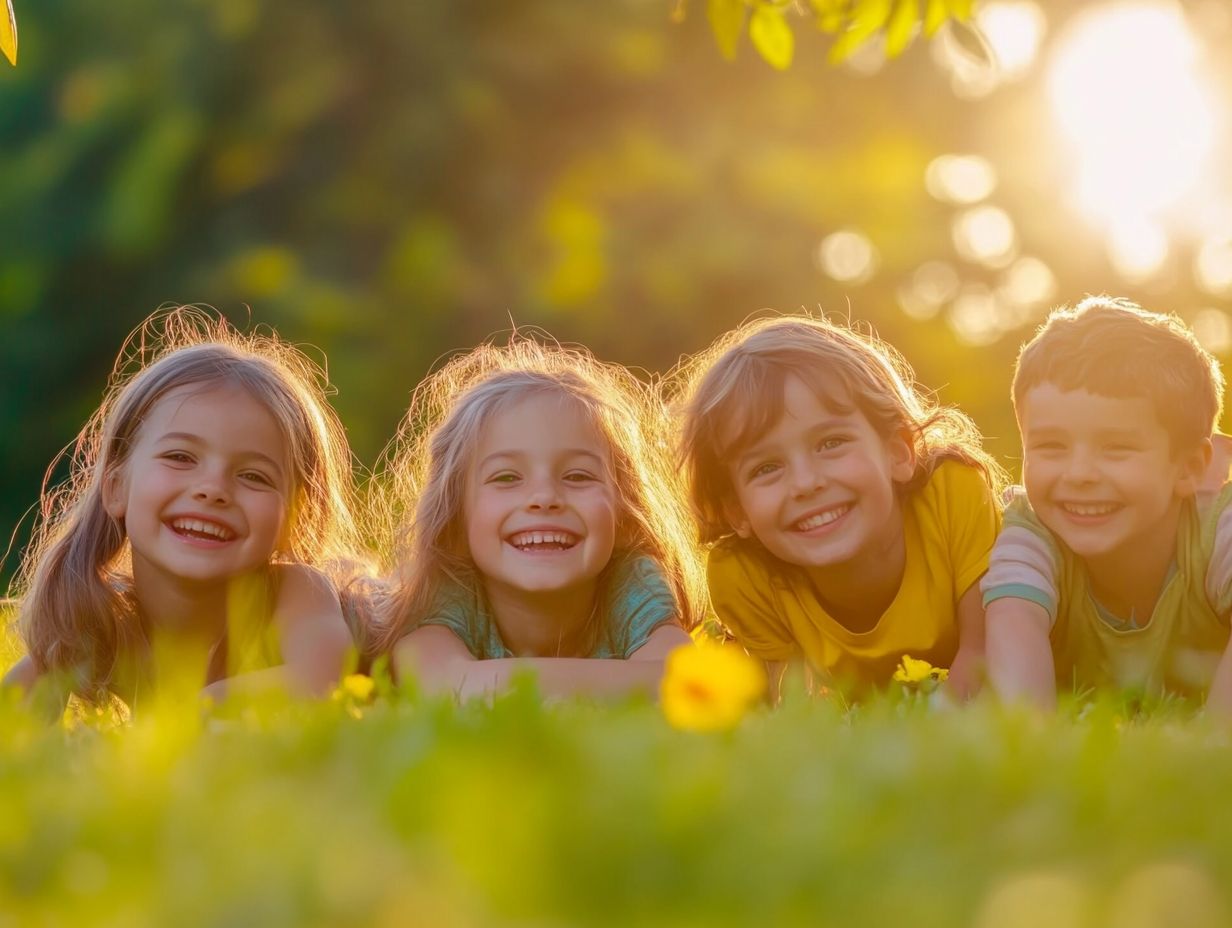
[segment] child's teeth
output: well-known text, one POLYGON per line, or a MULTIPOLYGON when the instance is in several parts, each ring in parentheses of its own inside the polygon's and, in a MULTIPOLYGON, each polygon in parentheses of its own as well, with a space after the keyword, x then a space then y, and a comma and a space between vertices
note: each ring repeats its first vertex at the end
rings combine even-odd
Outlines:
POLYGON ((850 508, 849 506, 844 506, 804 519, 797 523, 797 528, 802 531, 807 531, 830 523, 845 515, 850 508))
POLYGON ((513 545, 521 549, 540 546, 549 545, 565 548, 571 546, 576 541, 571 534, 560 532, 541 532, 537 531, 520 533, 514 536, 510 540, 513 545))
POLYGON ((195 519, 177 519, 173 521, 172 526, 176 531, 202 535, 221 540, 229 540, 232 535, 230 531, 219 525, 195 519))
POLYGON ((1065 508, 1072 513, 1082 516, 1094 516, 1105 515, 1113 511, 1116 507, 1112 504, 1082 504, 1071 503, 1065 504, 1065 508))

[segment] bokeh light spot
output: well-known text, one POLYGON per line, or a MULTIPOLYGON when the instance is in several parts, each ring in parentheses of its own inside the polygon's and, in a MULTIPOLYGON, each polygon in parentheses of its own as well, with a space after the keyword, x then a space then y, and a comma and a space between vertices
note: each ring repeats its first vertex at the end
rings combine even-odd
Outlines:
POLYGON ((1212 238, 1204 242, 1195 258, 1194 267, 1195 277, 1200 287, 1209 293, 1216 295, 1222 295, 1232 292, 1232 238, 1212 238))
POLYGON ((1008 213, 997 207, 987 205, 965 211, 956 217, 952 226, 952 235, 955 247, 960 256, 969 261, 993 267, 1003 267, 1013 259, 1016 245, 1016 234, 1014 224, 1008 213))
POLYGON ((1014 0, 1014 2, 988 2, 979 7, 976 17, 977 24, 992 50, 997 61, 1000 77, 1004 80, 1016 80, 1026 75, 1035 61, 1046 26, 1045 15, 1038 4, 1024 0, 1014 0))
POLYGON ((1193 317, 1191 325, 1195 335, 1204 348, 1215 354, 1225 354, 1232 346, 1232 321, 1226 312, 1216 308, 1207 308, 1199 311, 1193 317))
POLYGON ((818 250, 818 263, 825 274, 840 282, 856 284, 866 281, 874 274, 877 261, 877 252, 867 237, 853 230, 840 230, 826 237, 821 243, 818 250))
POLYGON ((997 176, 994 168, 988 160, 979 156, 946 154, 934 159, 928 166, 925 177, 927 190, 936 199, 950 203, 971 204, 983 200, 993 192, 997 183, 997 176))
POLYGON ((1161 269, 1168 256, 1169 248, 1167 236, 1159 226, 1146 220, 1139 219, 1135 221, 1125 221, 1113 226, 1108 238, 1107 248, 1110 261, 1117 272, 1127 281, 1138 282, 1148 279, 1161 269))

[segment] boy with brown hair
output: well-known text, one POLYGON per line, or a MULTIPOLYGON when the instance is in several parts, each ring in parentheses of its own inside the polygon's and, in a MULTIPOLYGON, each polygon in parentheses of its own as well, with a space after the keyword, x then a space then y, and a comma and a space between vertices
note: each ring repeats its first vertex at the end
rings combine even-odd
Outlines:
POLYGON ((1012 394, 1022 440, 1024 487, 1009 504, 982 588, 987 614, 988 674, 1001 698, 1054 707, 1057 688, 1106 686, 1150 692, 1209 693, 1208 703, 1232 709, 1232 659, 1229 655, 1229 616, 1232 612, 1232 486, 1225 483, 1227 467, 1214 474, 1212 435, 1221 411, 1223 380, 1218 364, 1177 317, 1149 312, 1126 300, 1092 296, 1073 307, 1056 310, 1019 354, 1012 394))

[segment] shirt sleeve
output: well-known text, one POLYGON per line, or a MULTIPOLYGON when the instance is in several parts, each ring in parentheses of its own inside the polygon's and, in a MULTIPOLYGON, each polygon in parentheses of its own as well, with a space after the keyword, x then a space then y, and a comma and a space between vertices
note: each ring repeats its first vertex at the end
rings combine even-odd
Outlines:
POLYGON ((609 628, 614 656, 626 659, 645 644, 654 630, 662 625, 679 622, 677 604, 660 564, 650 557, 637 557, 621 568, 621 573, 615 580, 618 593, 613 601, 609 628))
POLYGON ((1055 623, 1057 609, 1059 553, 1047 530, 1036 520, 1022 491, 1018 490, 1006 511, 1004 524, 991 553, 988 571, 981 582, 982 601, 985 607, 995 600, 1006 598, 1024 599, 1042 606, 1047 612, 1051 622, 1055 623))
POLYGON ((446 587, 438 593, 428 614, 418 623, 418 627, 433 625, 444 627, 451 631, 461 640, 476 659, 484 659, 490 657, 481 645, 481 637, 478 631, 479 618, 477 604, 472 596, 468 596, 464 590, 446 587))
POLYGON ((740 551, 737 546, 720 545, 711 551, 707 566, 708 583, 712 605, 719 620, 752 656, 767 662, 787 661, 800 650, 789 627, 779 609, 775 608, 771 578, 767 570, 750 554, 740 551))
POLYGON ((953 594, 955 603, 978 581, 988 568, 990 554, 998 534, 1000 514, 990 486, 980 470, 957 462, 943 462, 932 479, 942 481, 949 526, 948 538, 954 585, 953 594))

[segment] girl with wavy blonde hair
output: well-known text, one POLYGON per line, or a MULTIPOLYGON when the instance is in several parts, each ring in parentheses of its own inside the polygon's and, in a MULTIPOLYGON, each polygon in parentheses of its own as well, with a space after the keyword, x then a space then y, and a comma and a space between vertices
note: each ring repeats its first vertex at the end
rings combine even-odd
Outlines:
POLYGON ((977 586, 996 535, 1002 470, 981 448, 978 428, 960 411, 934 403, 915 383, 912 370, 894 349, 871 334, 808 315, 754 320, 728 333, 674 371, 669 385, 683 409, 679 444, 701 542, 709 544, 708 588, 717 617, 751 654, 766 661, 775 680, 788 663, 800 660, 829 682, 858 689, 888 682, 904 654, 949 669, 954 690, 965 695, 979 688, 984 615, 977 586))
POLYGON ((45 675, 58 681, 57 693, 73 692, 94 704, 115 696, 132 706, 173 672, 181 685, 183 669, 217 696, 229 688, 284 684, 302 692, 322 692, 336 680, 352 643, 334 585, 322 570, 355 562, 359 546, 352 510, 352 462, 341 425, 327 403, 325 374, 301 352, 269 333, 242 334, 219 315, 191 307, 180 307, 152 315, 125 342, 102 403, 72 444, 49 467, 49 477, 66 454, 71 472, 65 483, 44 488, 36 529, 15 582, 19 625, 28 653, 5 680, 28 688, 45 675))
POLYGON ((381 643, 400 675, 414 674, 425 689, 471 694, 500 689, 520 668, 537 672, 542 693, 619 692, 656 686, 667 651, 686 642, 699 617, 700 570, 691 544, 687 509, 676 487, 662 408, 651 391, 622 366, 602 364, 586 351, 515 335, 506 347, 488 343, 452 360, 418 387, 385 469, 393 514, 401 516, 394 546, 397 583, 381 643))

